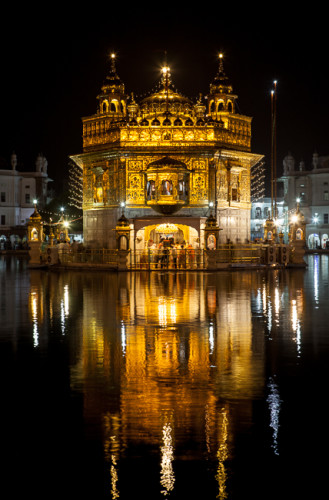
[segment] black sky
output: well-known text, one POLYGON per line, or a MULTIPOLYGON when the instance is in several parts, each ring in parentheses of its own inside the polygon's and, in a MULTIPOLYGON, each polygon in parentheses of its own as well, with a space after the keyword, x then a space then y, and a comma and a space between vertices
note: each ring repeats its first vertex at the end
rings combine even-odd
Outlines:
POLYGON ((62 178, 70 155, 82 152, 82 130, 81 117, 95 113, 97 105, 96 97, 110 67, 109 55, 112 50, 117 53, 117 72, 125 83, 127 93, 143 94, 151 90, 156 80, 166 52, 174 84, 180 92, 194 99, 201 93, 206 94, 218 68, 218 53, 223 50, 225 70, 237 95, 240 113, 252 116, 252 152, 265 155, 266 164, 270 166, 270 94, 273 80, 277 78, 277 147, 278 169, 280 173, 283 158, 290 150, 298 163, 302 159, 309 165, 315 149, 321 156, 329 154, 327 119, 329 113, 327 72, 329 39, 326 30, 324 12, 296 12, 289 14, 284 7, 278 7, 275 13, 260 9, 241 11, 234 3, 226 7, 196 6, 162 6, 154 4, 145 4, 139 9, 123 4, 114 10, 110 4, 90 11, 67 14, 62 10, 42 12, 29 10, 16 12, 13 7, 0 33, 1 49, 1 128, 0 155, 3 167, 13 150, 17 153, 20 170, 33 170, 37 153, 42 152, 47 158, 49 175, 56 181, 62 178))

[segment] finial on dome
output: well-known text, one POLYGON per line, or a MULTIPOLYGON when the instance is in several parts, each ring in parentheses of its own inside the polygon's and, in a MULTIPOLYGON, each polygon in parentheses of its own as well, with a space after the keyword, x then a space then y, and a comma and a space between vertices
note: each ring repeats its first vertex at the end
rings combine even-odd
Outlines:
POLYGON ((167 88, 168 88, 171 83, 171 77, 170 68, 167 64, 163 66, 161 70, 162 74, 162 83, 166 89, 167 88))
POLYGON ((116 73, 116 69, 115 64, 116 55, 113 51, 110 55, 111 61, 111 71, 114 73, 116 73))
POLYGON ((224 72, 223 61, 224 56, 222 52, 220 52, 219 55, 219 71, 223 73, 224 72))

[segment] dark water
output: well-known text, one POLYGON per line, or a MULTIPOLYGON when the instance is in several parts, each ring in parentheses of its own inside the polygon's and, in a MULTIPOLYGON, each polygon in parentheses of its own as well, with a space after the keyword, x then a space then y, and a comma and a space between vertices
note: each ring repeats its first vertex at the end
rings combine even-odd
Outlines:
POLYGON ((153 499, 291 499, 328 498, 329 300, 327 256, 310 256, 307 270, 285 270, 206 273, 151 273, 51 272, 27 269, 26 261, 8 257, 0 260, 0 295, 1 453, 2 459, 0 492, 10 485, 10 496, 1 494, 1 498, 30 498, 153 499))

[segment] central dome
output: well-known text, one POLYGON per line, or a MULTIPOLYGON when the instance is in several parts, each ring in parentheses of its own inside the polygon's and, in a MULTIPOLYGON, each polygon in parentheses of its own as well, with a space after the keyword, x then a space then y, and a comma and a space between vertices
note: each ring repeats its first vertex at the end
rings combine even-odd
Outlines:
POLYGON ((178 114, 191 114, 193 110, 193 104, 191 100, 177 92, 172 85, 169 68, 163 68, 163 75, 160 84, 160 88, 141 101, 140 108, 143 114, 153 113, 177 115, 178 114))

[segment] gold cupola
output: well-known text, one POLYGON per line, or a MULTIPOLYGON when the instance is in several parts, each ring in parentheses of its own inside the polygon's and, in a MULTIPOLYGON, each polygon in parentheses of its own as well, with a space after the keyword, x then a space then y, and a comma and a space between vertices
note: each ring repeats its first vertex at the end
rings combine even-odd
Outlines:
POLYGON ((171 77, 170 69, 167 65, 162 68, 162 74, 159 87, 158 89, 147 97, 143 99, 140 105, 141 112, 144 117, 150 120, 151 125, 164 126, 183 126, 193 113, 193 105, 190 99, 182 95, 174 88, 171 77))
POLYGON ((219 54, 219 66, 218 71, 213 81, 210 85, 210 91, 208 97, 208 118, 215 120, 220 120, 223 114, 235 114, 235 104, 237 96, 232 93, 233 89, 224 71, 223 58, 223 54, 219 54))
POLYGON ((111 57, 111 69, 105 80, 105 81, 101 88, 101 93, 96 97, 99 101, 99 114, 103 114, 107 115, 115 121, 122 119, 126 116, 126 104, 127 98, 125 92, 125 86, 116 71, 115 62, 116 55, 112 52, 111 57))

